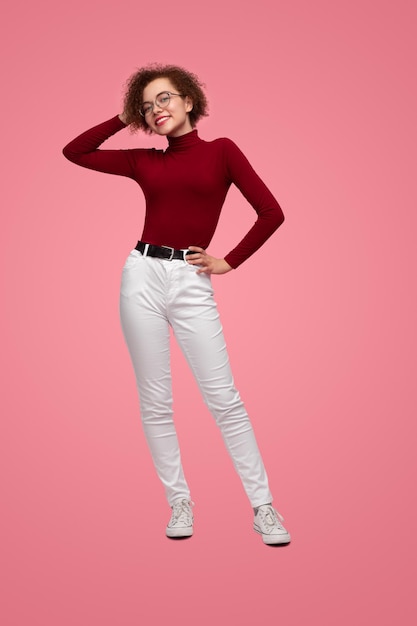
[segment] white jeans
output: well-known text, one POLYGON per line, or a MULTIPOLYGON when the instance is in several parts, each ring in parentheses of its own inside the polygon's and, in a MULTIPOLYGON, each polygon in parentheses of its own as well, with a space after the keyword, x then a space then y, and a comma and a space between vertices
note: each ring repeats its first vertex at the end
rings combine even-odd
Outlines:
POLYGON ((173 419, 170 359, 170 325, 200 388, 203 398, 221 431, 225 444, 251 504, 255 507, 272 501, 266 473, 250 421, 238 392, 235 388, 222 329, 209 275, 196 273, 197 268, 182 260, 169 261, 142 255, 138 250, 132 250, 123 268, 121 285, 120 312, 122 327, 135 371, 144 431, 157 473, 164 486, 167 499, 170 506, 176 498, 190 498, 190 492, 183 472, 178 441, 173 419))

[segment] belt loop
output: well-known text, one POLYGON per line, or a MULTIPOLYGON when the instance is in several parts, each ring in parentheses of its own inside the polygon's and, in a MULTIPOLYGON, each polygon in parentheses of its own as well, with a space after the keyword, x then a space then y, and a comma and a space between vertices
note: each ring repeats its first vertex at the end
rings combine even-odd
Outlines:
POLYGON ((143 253, 143 256, 147 257, 147 253, 149 248, 149 244, 147 243, 143 244, 145 245, 143 253))

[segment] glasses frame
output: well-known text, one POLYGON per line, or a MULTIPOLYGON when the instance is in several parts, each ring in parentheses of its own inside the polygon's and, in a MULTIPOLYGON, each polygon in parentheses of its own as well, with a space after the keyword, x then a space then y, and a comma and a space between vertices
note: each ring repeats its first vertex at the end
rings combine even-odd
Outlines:
POLYGON ((147 101, 143 102, 139 109, 140 116, 145 117, 152 114, 154 110, 155 105, 159 106, 159 108, 164 109, 169 106, 171 97, 174 96, 184 97, 184 95, 168 91, 163 91, 158 94, 153 102, 147 101), (165 106, 161 106, 157 101, 163 94, 167 94, 169 97, 169 101, 165 106), (145 113, 142 109, 145 104, 151 106, 151 110, 145 113))

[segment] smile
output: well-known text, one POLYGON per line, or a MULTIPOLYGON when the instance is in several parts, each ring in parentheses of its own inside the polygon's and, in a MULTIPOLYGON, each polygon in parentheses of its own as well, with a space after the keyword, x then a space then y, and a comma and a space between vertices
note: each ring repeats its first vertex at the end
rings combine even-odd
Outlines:
POLYGON ((155 124, 158 126, 163 124, 164 123, 168 120, 170 116, 161 116, 155 120, 155 124))

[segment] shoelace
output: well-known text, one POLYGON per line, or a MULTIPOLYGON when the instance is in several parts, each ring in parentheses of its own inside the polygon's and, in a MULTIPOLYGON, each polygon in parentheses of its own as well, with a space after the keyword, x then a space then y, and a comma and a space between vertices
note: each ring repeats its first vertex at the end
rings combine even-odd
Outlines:
POLYGON ((191 507, 194 506, 194 502, 188 501, 184 499, 174 502, 172 509, 172 517, 171 521, 174 525, 179 522, 183 522, 187 524, 192 524, 192 516, 191 507))
POLYGON ((263 520, 267 526, 273 527, 277 527, 282 530, 284 529, 281 523, 285 519, 271 506, 269 506, 264 508, 260 508, 258 512, 259 512, 263 520))

